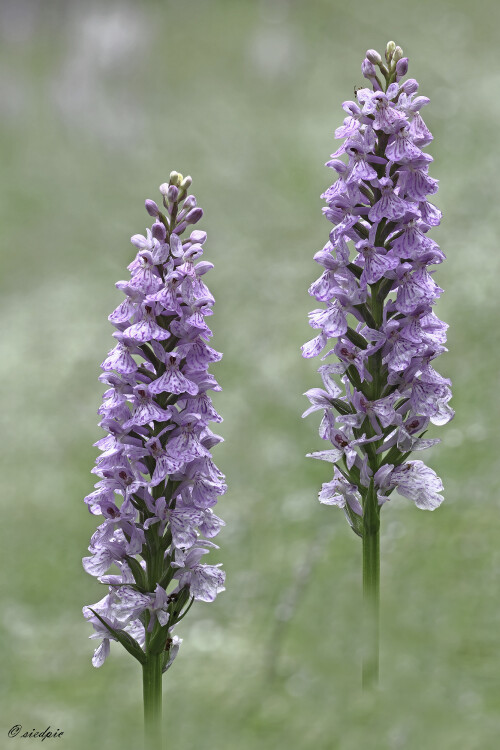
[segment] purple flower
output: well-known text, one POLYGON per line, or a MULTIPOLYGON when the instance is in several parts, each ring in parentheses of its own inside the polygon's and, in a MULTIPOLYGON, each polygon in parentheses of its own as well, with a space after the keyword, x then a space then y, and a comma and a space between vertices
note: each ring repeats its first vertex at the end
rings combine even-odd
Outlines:
MULTIPOLYGON (((443 501, 442 495, 438 494, 443 488, 442 481, 432 469, 419 460, 412 460, 394 468, 390 465, 385 465, 384 469, 391 468, 390 472, 385 473, 379 485, 384 490, 395 487, 399 494, 415 502, 417 508, 432 510, 438 507, 443 501)), ((377 482, 377 473, 374 478, 377 482)), ((378 473, 380 479, 382 474, 378 473)))
POLYGON ((212 333, 205 320, 211 313, 214 300, 202 278, 214 266, 201 259, 207 233, 191 227, 204 215, 193 196, 186 196, 191 180, 173 172, 168 183, 161 186, 164 214, 155 201, 146 200, 146 212, 156 220, 144 235, 137 234, 130 238, 138 253, 128 267, 132 278, 116 284, 126 297, 109 317, 117 342, 102 364, 101 380, 107 388, 98 412, 107 435, 95 444, 101 451, 93 471, 99 477, 94 491, 84 498, 91 512, 104 518, 92 538, 88 556, 83 559, 84 569, 110 588, 107 596, 95 605, 84 608, 84 616, 94 627, 92 638, 102 639, 93 657, 93 666, 101 666, 110 651, 110 640, 118 641, 141 662, 148 657, 150 644, 164 644, 163 671, 171 665, 181 641, 172 631, 194 599, 211 602, 224 587, 224 574, 218 565, 201 564, 201 557, 216 545, 209 541, 218 533, 224 522, 211 510, 225 490, 224 477, 212 461, 210 449, 223 439, 211 432, 208 424, 221 421, 208 392, 221 389, 207 368, 223 356, 209 345, 212 333), (112 565, 117 566, 120 574, 106 574, 112 565))
MULTIPOLYGON (((319 499, 322 504, 329 505, 335 505, 345 510, 347 504, 353 512, 359 516, 362 516, 362 507, 359 501, 359 494, 355 485, 350 483, 345 479, 336 467, 334 470, 334 478, 329 482, 323 484, 319 495, 319 499)), ((346 514, 349 521, 349 517, 346 512, 346 514)))
POLYGON ((172 565, 180 569, 174 574, 174 578, 178 579, 180 589, 187 585, 190 589, 191 594, 195 599, 207 602, 213 601, 218 593, 224 590, 225 575, 218 565, 214 566, 200 564, 200 560, 203 555, 208 553, 208 550, 202 547, 194 546, 187 553, 180 550, 176 550, 176 561, 172 565))
POLYGON ((343 508, 356 533, 363 534, 362 518, 371 487, 382 506, 394 489, 422 509, 434 509, 442 502, 442 481, 421 461, 407 460, 412 450, 422 451, 440 441, 422 438, 430 423, 440 425, 449 421, 454 413, 449 404, 452 383, 435 371, 433 361, 445 348, 447 325, 438 319, 432 308, 443 291, 434 280, 431 266, 442 262, 445 256, 427 233, 440 222, 440 212, 427 199, 438 190, 438 181, 428 174, 433 158, 423 150, 433 139, 420 113, 429 100, 417 95, 418 83, 413 79, 402 80, 408 69, 408 60, 394 43, 388 43, 385 65, 377 51, 368 49, 361 71, 372 87, 357 90, 357 102, 344 102, 343 108, 349 115, 334 136, 345 140, 326 164, 336 172, 336 181, 322 195, 327 205, 323 212, 332 225, 329 242, 313 257, 322 267, 322 274, 308 291, 322 306, 309 313, 309 322, 317 335, 302 347, 303 357, 318 357, 328 343, 329 348, 321 358, 329 363, 319 367, 325 388, 312 388, 305 393, 311 404, 302 416, 321 411, 320 437, 332 445, 307 455, 335 464, 333 480, 322 485, 319 502, 343 508), (338 361, 328 360, 333 353, 338 361))

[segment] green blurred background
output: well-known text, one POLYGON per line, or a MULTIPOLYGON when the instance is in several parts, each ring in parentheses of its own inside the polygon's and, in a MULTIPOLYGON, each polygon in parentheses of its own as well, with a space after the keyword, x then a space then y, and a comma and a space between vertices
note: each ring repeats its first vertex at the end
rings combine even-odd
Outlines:
POLYGON ((225 563, 228 590, 212 605, 198 604, 178 629, 185 642, 163 684, 167 746, 179 750, 299 750, 492 749, 498 747, 499 665, 498 384, 498 139, 500 68, 498 60, 500 5, 494 0, 339 2, 323 0, 185 0, 158 2, 56 2, 2 0, 0 7, 0 104, 2 279, 2 528, 1 747, 25 746, 6 737, 9 727, 64 729, 60 745, 73 750, 95 746, 124 750, 140 747, 142 732, 140 669, 117 645, 102 670, 91 667, 92 643, 80 609, 106 593, 80 566, 96 522, 81 500, 91 489, 100 396, 99 365, 113 342, 107 316, 121 298, 113 283, 124 277, 134 251, 128 240, 150 222, 142 204, 174 168, 192 176, 208 234, 207 257, 216 264, 208 282, 216 297, 214 344, 225 356, 214 370, 224 389, 216 402, 225 419, 215 457, 230 486, 219 507, 227 523, 212 561, 225 563), (329 235, 319 196, 334 175, 323 166, 335 146, 332 130, 342 122, 341 104, 362 81, 360 64, 367 47, 383 48, 393 38, 410 58, 410 71, 432 101, 424 116, 434 134, 432 175, 442 180, 437 202, 445 219, 434 235, 449 258, 435 277, 446 292, 436 310, 450 324, 449 349, 437 368, 454 381, 455 421, 431 433, 444 441, 424 457, 444 479, 446 503, 432 515, 395 496, 383 510, 382 571, 381 690, 372 703, 360 696, 360 544, 338 510, 317 503, 319 485, 330 478, 328 465, 303 458, 306 452, 320 448, 317 415, 301 422, 305 390, 319 384, 315 362, 301 359, 299 347, 310 335, 306 313, 315 305, 306 292, 320 270, 311 258, 329 235))

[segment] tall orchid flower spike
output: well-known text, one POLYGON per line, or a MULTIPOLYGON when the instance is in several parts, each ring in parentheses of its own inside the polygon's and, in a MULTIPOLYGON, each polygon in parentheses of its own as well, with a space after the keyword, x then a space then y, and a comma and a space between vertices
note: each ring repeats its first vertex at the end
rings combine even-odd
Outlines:
POLYGON ((126 297, 108 318, 115 328, 116 343, 104 361, 100 378, 106 389, 99 412, 106 435, 95 444, 101 451, 93 471, 100 479, 85 500, 91 513, 105 518, 92 537, 88 557, 83 558, 84 569, 108 587, 108 594, 96 604, 82 608, 85 617, 95 629, 92 637, 100 640, 91 663, 99 668, 108 656, 112 640, 118 642, 142 664, 147 748, 161 748, 161 712, 162 676, 176 657, 181 640, 173 631, 195 600, 212 602, 224 586, 225 575, 218 565, 203 564, 200 559, 216 545, 209 540, 216 536, 224 522, 213 512, 218 496, 225 492, 224 477, 212 461, 210 449, 223 439, 211 432, 209 423, 222 421, 212 404, 208 391, 221 389, 207 368, 223 356, 208 345, 212 334, 204 319, 212 313, 213 298, 202 278, 213 265, 201 259, 207 233, 194 228, 204 213, 192 195, 187 195, 192 179, 172 171, 169 183, 160 186, 165 213, 151 200, 146 201, 146 210, 155 220, 144 236, 137 234, 130 239, 138 252, 129 267, 131 279, 116 283, 126 297), (112 564, 118 571, 109 575, 112 564))
POLYGON ((368 686, 378 681, 379 555, 380 510, 394 489, 421 509, 435 510, 443 500, 441 479, 420 460, 408 460, 411 452, 432 446, 439 440, 422 438, 430 422, 441 426, 452 418, 450 381, 436 372, 433 360, 445 350, 446 326, 432 310, 442 292, 428 268, 446 258, 428 232, 440 223, 441 213, 427 198, 438 190, 437 181, 428 175, 432 157, 423 150, 433 139, 420 113, 430 99, 418 95, 418 82, 405 78, 409 61, 392 41, 388 43, 384 62, 378 51, 368 50, 361 70, 372 86, 356 90, 356 100, 343 103, 347 116, 334 135, 344 141, 326 164, 337 172, 337 181, 322 195, 328 205, 322 211, 333 226, 325 247, 314 256, 324 271, 308 292, 325 306, 310 313, 310 324, 319 334, 301 348, 304 357, 318 357, 327 346, 322 361, 335 354, 337 361, 319 367, 325 389, 313 388, 305 394, 312 404, 303 416, 319 409, 324 413, 319 435, 332 446, 309 455, 335 464, 333 479, 322 486, 320 502, 342 508, 354 532, 362 538, 365 612, 363 683, 368 686))

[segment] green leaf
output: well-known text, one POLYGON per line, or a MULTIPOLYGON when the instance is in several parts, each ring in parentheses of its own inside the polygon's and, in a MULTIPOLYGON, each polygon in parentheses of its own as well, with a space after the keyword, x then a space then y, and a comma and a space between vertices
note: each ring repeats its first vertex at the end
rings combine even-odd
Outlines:
POLYGON ((155 632, 148 645, 148 655, 159 655, 165 650, 168 636, 169 627, 169 623, 165 624, 167 625, 161 627, 155 632))
POLYGON ((121 629, 114 629, 94 610, 89 607, 90 610, 109 631, 123 647, 143 665, 146 663, 146 655, 137 642, 129 633, 121 629))
POLYGON ((192 596, 188 605, 184 611, 178 616, 176 620, 176 624, 182 620, 187 614, 189 611, 195 600, 192 596))
POLYGON ((349 379, 356 389, 364 393, 363 388, 359 374, 357 370, 353 365, 349 365, 346 370, 346 373, 349 379))
POLYGON ((358 266, 353 263, 348 263, 347 268, 358 278, 360 278, 362 274, 363 270, 360 266, 358 266))
POLYGON ((331 399, 332 404, 337 410, 339 413, 344 414, 348 414, 352 413, 352 412, 348 405, 344 402, 338 399, 334 398, 331 399))
POLYGON ((371 312, 368 308, 368 306, 364 304, 360 304, 352 306, 359 311, 363 319, 370 328, 376 328, 376 324, 371 312))
POLYGON ((126 560, 133 574, 138 587, 146 592, 147 586, 145 573, 139 562, 136 558, 131 556, 127 556, 126 560))
POLYGON ((368 343, 364 337, 352 328, 348 327, 345 335, 346 335, 353 344, 359 348, 364 349, 368 348, 368 343))
POLYGON ((159 582, 159 584, 162 588, 166 589, 173 577, 175 570, 171 568, 169 566, 159 582))
POLYGON ((171 597, 173 601, 169 607, 169 611, 171 615, 171 625, 177 621, 177 617, 180 613, 185 605, 188 601, 190 597, 190 591, 189 586, 184 586, 175 596, 175 598, 171 597))
POLYGON ((162 666, 162 675, 167 669, 167 665, 170 659, 170 650, 172 643, 172 642, 171 638, 168 638, 166 642, 162 666))
POLYGON ((354 513, 346 501, 345 509, 346 515, 347 515, 354 533, 361 538, 363 537, 363 518, 354 513))

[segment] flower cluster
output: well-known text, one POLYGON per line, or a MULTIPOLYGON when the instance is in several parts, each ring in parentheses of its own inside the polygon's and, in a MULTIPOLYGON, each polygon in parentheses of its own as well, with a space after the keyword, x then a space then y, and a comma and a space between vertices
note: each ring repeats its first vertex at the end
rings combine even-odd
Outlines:
POLYGON ((109 587, 109 593, 99 602, 82 610, 95 629, 91 638, 103 639, 92 657, 94 666, 101 666, 109 652, 110 640, 117 640, 143 664, 148 654, 163 654, 163 671, 170 665, 178 650, 180 639, 171 632, 195 599, 210 602, 223 590, 224 574, 218 565, 205 565, 200 560, 215 544, 209 540, 217 534, 224 522, 211 510, 226 489, 223 476, 211 459, 210 448, 223 440, 209 429, 209 423, 222 421, 212 404, 208 391, 221 389, 207 368, 223 356, 207 344, 212 334, 205 319, 212 314, 213 298, 202 277, 214 266, 201 258, 207 233, 193 228, 203 215, 193 195, 186 195, 192 179, 172 171, 169 184, 160 185, 165 213, 151 200, 146 200, 146 210, 155 220, 145 236, 135 234, 130 240, 139 252, 129 267, 131 279, 116 284, 126 297, 108 318, 115 328, 116 344, 103 362, 100 380, 106 388, 99 412, 102 418, 100 425, 108 434, 95 444, 101 451, 93 471, 99 478, 94 491, 84 499, 91 513, 105 518, 92 537, 88 557, 83 558, 84 569, 109 587), (108 573, 113 564, 118 571, 108 573))
POLYGON ((356 101, 343 102, 347 116, 334 135, 344 141, 326 164, 338 174, 335 182, 322 196, 327 204, 324 214, 333 225, 327 244, 313 257, 324 269, 319 279, 311 285, 310 294, 326 306, 309 314, 311 328, 318 329, 318 335, 302 347, 303 357, 317 357, 328 344, 329 348, 322 360, 334 354, 338 361, 318 368, 325 388, 313 388, 305 394, 312 404, 303 416, 317 410, 324 412, 319 435, 333 447, 309 455, 336 464, 332 481, 323 485, 319 501, 343 508, 354 530, 361 535, 363 510, 370 486, 381 506, 393 490, 414 501, 418 508, 435 509, 442 501, 442 481, 421 460, 407 460, 411 451, 424 449, 440 441, 422 438, 430 422, 441 426, 452 418, 450 381, 435 371, 432 362, 445 348, 447 326, 433 313, 433 306, 443 291, 435 282, 428 267, 443 262, 445 255, 427 233, 440 223, 441 213, 426 197, 437 193, 438 181, 429 176, 430 155, 423 150, 433 138, 419 112, 430 100, 418 94, 417 80, 403 79, 408 69, 408 60, 393 42, 388 43, 384 62, 376 50, 368 50, 361 70, 372 86, 356 90, 356 101))

